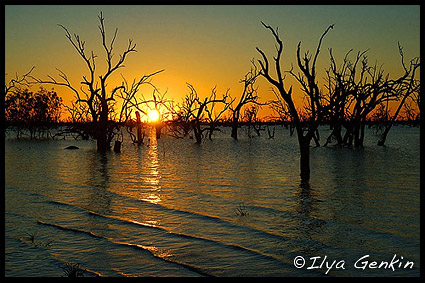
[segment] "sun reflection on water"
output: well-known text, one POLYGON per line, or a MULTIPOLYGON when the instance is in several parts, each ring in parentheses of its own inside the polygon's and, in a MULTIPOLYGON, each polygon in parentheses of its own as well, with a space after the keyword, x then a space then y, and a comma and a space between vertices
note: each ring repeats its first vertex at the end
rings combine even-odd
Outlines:
POLYGON ((141 200, 156 204, 161 202, 161 198, 160 191, 161 193, 160 178, 161 178, 159 170, 158 149, 158 143, 157 143, 155 130, 153 127, 150 132, 149 143, 148 147, 147 160, 147 172, 145 176, 144 181, 150 188, 150 190, 141 200))

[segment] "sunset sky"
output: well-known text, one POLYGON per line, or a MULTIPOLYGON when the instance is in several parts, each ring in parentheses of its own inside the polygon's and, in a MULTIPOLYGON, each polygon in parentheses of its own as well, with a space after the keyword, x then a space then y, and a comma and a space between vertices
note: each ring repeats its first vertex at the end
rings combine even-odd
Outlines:
MULTIPOLYGON (((383 64, 384 70, 397 77, 402 71, 397 43, 401 42, 407 60, 420 55, 420 6, 379 6, 348 5, 322 6, 305 5, 293 6, 256 5, 244 6, 182 6, 178 5, 162 6, 151 5, 145 6, 96 6, 5 5, 5 63, 6 81, 17 74, 25 74, 32 66, 37 66, 32 75, 46 80, 48 74, 58 78, 56 68, 66 73, 75 87, 79 88, 82 76, 87 73, 86 66, 65 36, 65 32, 58 24, 65 26, 72 34, 76 33, 85 41, 87 52, 93 50, 97 56, 98 76, 104 72, 104 52, 98 27, 98 14, 103 11, 108 39, 112 38, 116 26, 118 30, 115 48, 115 59, 125 48, 130 38, 136 43, 137 53, 129 54, 124 67, 115 72, 110 84, 119 83, 122 74, 128 81, 162 69, 166 70, 153 78, 153 83, 162 91, 167 91, 167 97, 178 102, 188 93, 187 82, 193 85, 201 97, 209 95, 212 88, 217 85, 218 93, 224 93, 229 87, 231 96, 239 96, 243 88, 239 82, 251 66, 251 59, 259 59, 260 55, 255 48, 259 47, 270 56, 275 55, 274 38, 261 24, 260 20, 278 29, 284 45, 282 60, 282 69, 287 70, 295 63, 297 42, 302 41, 302 50, 314 53, 319 37, 329 25, 336 24, 324 40, 318 63, 319 78, 323 77, 329 62, 328 48, 332 48, 337 61, 341 62, 344 55, 351 47, 355 52, 369 49, 369 62, 383 64)), ((262 101, 274 98, 269 86, 264 79, 259 79, 259 95, 262 101)), ((72 100, 72 94, 68 89, 55 86, 55 90, 63 97, 65 104, 72 100)), ((294 84, 294 91, 299 89, 299 85, 288 79, 287 85, 294 84)))

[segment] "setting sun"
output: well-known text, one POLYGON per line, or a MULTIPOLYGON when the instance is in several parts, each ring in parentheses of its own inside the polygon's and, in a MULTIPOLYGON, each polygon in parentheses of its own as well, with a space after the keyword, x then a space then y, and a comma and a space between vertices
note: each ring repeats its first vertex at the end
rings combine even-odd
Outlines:
POLYGON ((155 122, 159 120, 160 116, 160 114, 158 110, 154 109, 155 110, 151 110, 148 115, 150 123, 151 122, 155 122))

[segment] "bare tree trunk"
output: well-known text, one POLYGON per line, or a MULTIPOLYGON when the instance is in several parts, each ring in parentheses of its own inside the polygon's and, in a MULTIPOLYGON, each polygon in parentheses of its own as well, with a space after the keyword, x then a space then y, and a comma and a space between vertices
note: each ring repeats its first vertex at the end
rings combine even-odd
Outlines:
POLYGON ((381 136, 377 144, 379 146, 384 146, 385 144, 386 138, 392 126, 392 123, 387 126, 386 126, 384 131, 381 136))
POLYGON ((395 113, 389 122, 385 125, 385 129, 379 140, 377 144, 379 146, 384 146, 387 136, 389 132, 399 113, 406 100, 410 94, 409 91, 403 98, 400 103, 395 113))
POLYGON ((160 123, 156 124, 155 123, 155 127, 154 125, 157 140, 160 139, 161 135, 161 131, 162 127, 160 123))
POLYGON ((197 144, 201 144, 202 140, 202 132, 200 128, 199 121, 193 128, 196 142, 197 144))
POLYGON ((320 147, 320 141, 319 143, 320 137, 320 135, 318 130, 317 128, 314 132, 313 136, 312 137, 317 147, 320 147))
POLYGON ((356 121, 354 125, 354 131, 353 135, 354 141, 354 147, 360 147, 362 146, 361 142, 360 129, 361 127, 360 122, 356 121))
POLYGON ((231 137, 236 140, 238 139, 238 122, 236 118, 233 118, 232 125, 231 137))
POLYGON ((232 126, 232 128, 231 137, 235 139, 236 140, 238 139, 237 135, 237 131, 238 127, 236 126, 232 126))
POLYGON ((338 145, 342 145, 343 143, 342 135, 341 133, 342 129, 341 124, 338 123, 337 126, 336 124, 333 130, 333 133, 336 139, 337 139, 337 143, 338 145))
POLYGON ((299 142, 300 154, 300 171, 301 183, 306 184, 304 183, 309 183, 310 177, 310 148, 309 141, 306 141, 306 139, 303 139, 303 140, 299 142))
POLYGON ((346 145, 352 146, 353 142, 353 128, 354 130, 353 121, 352 123, 351 121, 346 124, 346 131, 343 140, 343 144, 346 145))
POLYGON ((290 125, 290 136, 293 136, 295 128, 295 127, 292 122, 290 125))
POLYGON ((139 111, 136 111, 136 119, 137 135, 137 141, 136 141, 138 145, 142 144, 143 143, 143 139, 141 126, 141 122, 140 115, 139 111))
POLYGON ((360 126, 360 130, 359 143, 362 148, 364 145, 365 128, 365 124, 363 122, 360 126))
POLYGON ((324 145, 325 146, 331 142, 333 136, 337 141, 337 145, 343 145, 343 139, 341 133, 342 128, 340 123, 336 123, 333 127, 332 132, 327 139, 324 145))
POLYGON ((361 122, 355 122, 354 127, 354 134, 353 139, 354 137, 354 147, 363 147, 364 145, 364 132, 365 124, 361 122))
POLYGON ((97 143, 97 150, 101 152, 107 151, 110 149, 110 145, 107 143, 106 134, 104 130, 105 129, 99 129, 97 139, 96 137, 97 143))
POLYGON ((108 141, 108 107, 106 99, 102 99, 101 102, 101 106, 102 108, 99 116, 99 120, 97 124, 95 125, 97 129, 97 134, 96 138, 97 142, 97 147, 98 151, 105 151, 110 150, 110 145, 108 141))

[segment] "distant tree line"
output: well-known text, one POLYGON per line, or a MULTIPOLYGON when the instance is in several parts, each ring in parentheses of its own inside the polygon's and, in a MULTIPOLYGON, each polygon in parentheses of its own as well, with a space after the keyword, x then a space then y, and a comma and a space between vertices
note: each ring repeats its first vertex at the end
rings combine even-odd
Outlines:
POLYGON ((18 138, 28 132, 31 139, 38 137, 48 138, 49 128, 57 124, 60 121, 62 100, 54 90, 49 91, 41 87, 37 92, 30 91, 28 88, 21 88, 18 83, 22 83, 25 79, 25 74, 22 80, 10 80, 9 85, 5 85, 5 120, 7 128, 11 128, 15 131, 18 138))

